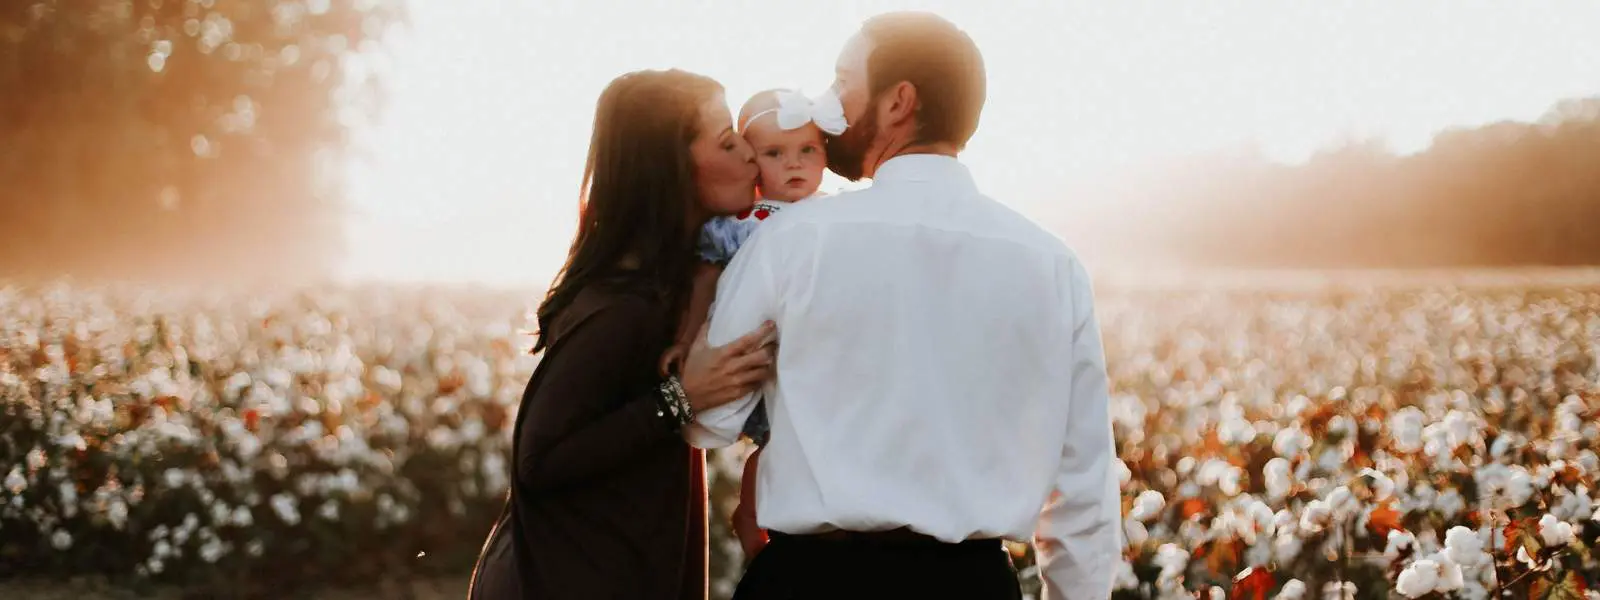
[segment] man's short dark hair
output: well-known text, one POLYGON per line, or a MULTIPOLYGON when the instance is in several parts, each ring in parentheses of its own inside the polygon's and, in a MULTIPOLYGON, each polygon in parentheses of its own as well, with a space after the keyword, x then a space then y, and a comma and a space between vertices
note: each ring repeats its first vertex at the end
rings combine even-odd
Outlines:
POLYGON ((885 90, 902 81, 910 82, 916 89, 919 102, 915 143, 950 142, 962 150, 975 132, 986 97, 986 76, 982 58, 973 40, 951 22, 929 12, 895 12, 875 16, 864 23, 861 32, 873 45, 867 61, 867 80, 870 97, 875 99, 885 90))

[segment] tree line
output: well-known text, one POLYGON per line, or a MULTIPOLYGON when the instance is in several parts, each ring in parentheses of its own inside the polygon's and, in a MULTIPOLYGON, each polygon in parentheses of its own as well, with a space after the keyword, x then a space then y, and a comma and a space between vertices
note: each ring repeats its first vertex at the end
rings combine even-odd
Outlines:
POLYGON ((1600 97, 1562 100, 1535 122, 1504 122, 1440 132, 1426 150, 1404 156, 1392 152, 1379 140, 1357 140, 1321 151, 1302 164, 1282 165, 1252 151, 1197 157, 1150 172, 1138 182, 1116 187, 1100 199, 1117 204, 1106 220, 1071 228, 1107 254, 1132 253, 1201 265, 1277 268, 1408 268, 1600 265, 1600 97))

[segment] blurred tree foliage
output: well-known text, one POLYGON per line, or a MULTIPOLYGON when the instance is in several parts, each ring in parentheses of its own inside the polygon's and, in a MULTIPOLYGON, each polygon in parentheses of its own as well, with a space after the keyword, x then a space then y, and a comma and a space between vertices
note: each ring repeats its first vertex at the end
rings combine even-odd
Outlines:
POLYGON ((1076 236, 1103 253, 1135 252, 1211 265, 1281 268, 1422 268, 1467 266, 1600 265, 1600 97, 1560 101, 1535 123, 1507 122, 1442 131, 1423 152, 1397 156, 1380 141, 1359 139, 1328 148, 1301 164, 1274 163, 1256 149, 1198 157, 1163 167, 1104 193, 1115 208, 1105 220, 1064 226, 1070 238, 1076 236))
POLYGON ((160 279, 269 279, 324 276, 340 248, 341 165, 352 125, 382 105, 379 78, 383 35, 406 18, 400 0, 12 0, 0 4, 0 274, 24 276, 61 274, 160 279))

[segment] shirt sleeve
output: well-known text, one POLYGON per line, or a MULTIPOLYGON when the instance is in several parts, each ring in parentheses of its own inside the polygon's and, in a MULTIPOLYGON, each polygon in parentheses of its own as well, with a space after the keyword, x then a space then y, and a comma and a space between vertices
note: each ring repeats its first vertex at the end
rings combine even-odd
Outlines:
POLYGON ((656 452, 661 445, 678 443, 670 417, 661 414, 655 389, 631 389, 622 370, 643 360, 652 322, 647 304, 640 302, 621 302, 600 309, 569 332, 561 351, 547 356, 549 370, 527 403, 527 415, 517 446, 518 480, 533 490, 549 490, 577 484, 612 472, 656 452))
POLYGON ((1109 409, 1108 379, 1099 327, 1095 316, 1090 279, 1080 263, 1073 259, 1067 282, 1072 316, 1070 388, 1067 393, 1069 429, 1053 491, 1041 514, 1035 540, 1046 600, 1107 599, 1112 594, 1113 575, 1122 550, 1119 482, 1113 465, 1116 452, 1109 409))
POLYGON ((759 221, 751 220, 742 220, 728 216, 719 216, 708 220, 701 230, 697 246, 697 250, 702 260, 717 265, 725 265, 729 263, 743 244, 750 236, 759 221))
MULTIPOLYGON (((768 320, 777 321, 779 308, 773 265, 778 258, 778 247, 769 234, 769 226, 752 235, 725 269, 718 283, 716 296, 709 316, 708 342, 712 347, 724 345, 758 328, 768 320)), ((695 447, 709 449, 725 447, 737 442, 747 420, 758 407, 759 391, 730 403, 700 412, 684 429, 685 440, 695 447)))

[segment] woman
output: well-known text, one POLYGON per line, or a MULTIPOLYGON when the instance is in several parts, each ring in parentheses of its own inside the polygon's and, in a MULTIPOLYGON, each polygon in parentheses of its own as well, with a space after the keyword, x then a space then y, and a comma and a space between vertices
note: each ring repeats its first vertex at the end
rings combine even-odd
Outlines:
POLYGON ((683 443, 678 430, 691 414, 744 396, 771 375, 770 325, 712 353, 706 364, 687 365, 681 376, 662 381, 656 367, 673 334, 689 292, 694 264, 694 235, 710 215, 734 213, 751 205, 757 172, 752 151, 736 133, 719 84, 703 76, 675 70, 630 73, 614 80, 599 98, 585 172, 579 226, 565 266, 536 313, 540 331, 534 350, 546 352, 522 399, 514 433, 513 487, 506 509, 480 555, 469 596, 474 599, 545 598, 703 599, 707 593, 704 456, 683 443))

